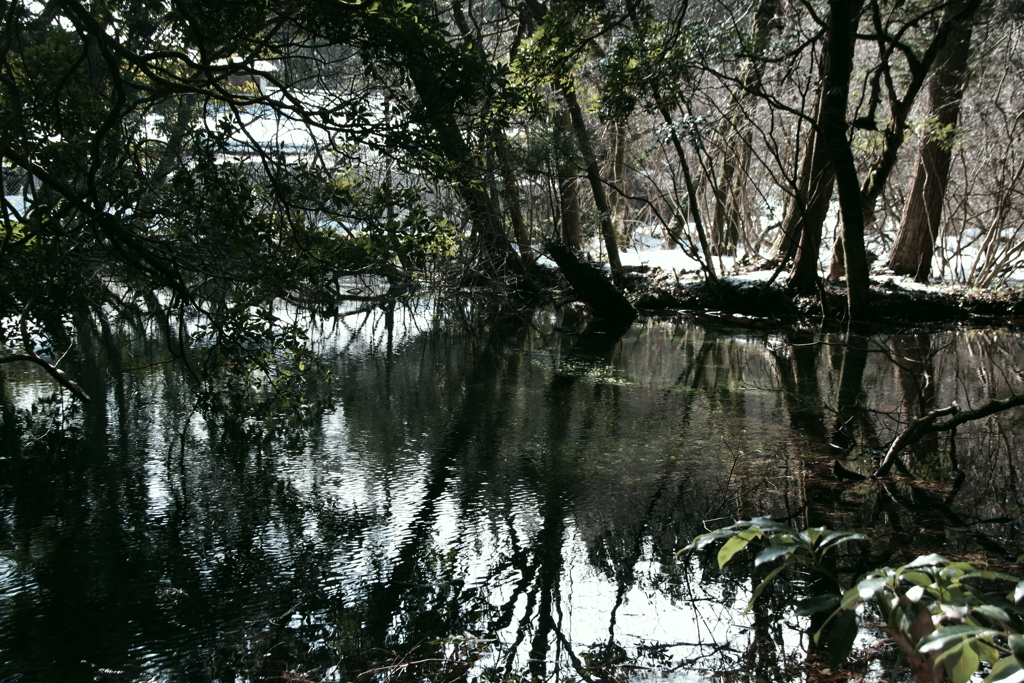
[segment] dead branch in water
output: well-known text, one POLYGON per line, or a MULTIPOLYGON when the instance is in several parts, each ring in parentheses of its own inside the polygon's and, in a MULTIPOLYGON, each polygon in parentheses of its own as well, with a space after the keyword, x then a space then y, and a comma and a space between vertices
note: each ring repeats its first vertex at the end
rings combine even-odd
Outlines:
POLYGON ((984 418, 1011 408, 1024 405, 1024 392, 1001 399, 993 399, 978 408, 969 410, 961 410, 955 402, 948 407, 934 410, 919 418, 912 420, 907 427, 891 444, 881 464, 872 476, 878 478, 886 476, 902 450, 908 445, 917 441, 927 434, 944 431, 951 431, 963 423, 984 418), (952 416, 940 422, 939 418, 952 416))

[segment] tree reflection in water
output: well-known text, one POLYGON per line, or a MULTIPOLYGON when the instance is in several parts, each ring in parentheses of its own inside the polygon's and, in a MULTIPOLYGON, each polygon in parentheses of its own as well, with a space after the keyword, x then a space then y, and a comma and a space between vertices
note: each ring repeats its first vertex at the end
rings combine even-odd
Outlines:
POLYGON ((100 674, 120 680, 260 680, 278 676, 350 679, 360 670, 385 680, 455 679, 469 674, 489 680, 644 677, 661 671, 681 680, 705 680, 714 672, 736 679, 788 680, 812 652, 784 585, 739 615, 757 580, 742 566, 719 573, 712 555, 676 559, 675 553, 696 534, 746 516, 769 514, 794 524, 872 530, 880 542, 836 558, 838 571, 855 571, 874 561, 897 562, 920 550, 1014 558, 1021 548, 1017 440, 1022 421, 1003 414, 915 446, 907 463, 917 478, 877 483, 833 478, 833 463, 864 474, 903 422, 955 399, 964 405, 1020 388, 1021 347, 1017 338, 985 332, 875 337, 703 327, 681 321, 641 323, 625 330, 590 328, 567 312, 516 313, 414 301, 318 321, 310 328, 334 376, 330 384, 306 387, 305 406, 248 411, 239 391, 224 390, 201 401, 159 343, 129 330, 105 330, 82 346, 98 363, 82 362, 77 372, 94 402, 83 408, 50 396, 49 380, 30 369, 9 369, 0 381, 0 679, 21 672, 37 680, 83 680, 100 674))

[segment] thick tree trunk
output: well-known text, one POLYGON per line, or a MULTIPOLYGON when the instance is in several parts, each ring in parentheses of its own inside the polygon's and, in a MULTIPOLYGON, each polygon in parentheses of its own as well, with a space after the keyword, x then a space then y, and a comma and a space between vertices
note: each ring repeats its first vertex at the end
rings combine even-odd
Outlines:
MULTIPOLYGON (((791 251, 795 256, 789 279, 789 288, 803 294, 813 294, 818 288, 818 263, 823 227, 834 190, 835 176, 829 153, 821 131, 824 113, 823 81, 817 96, 815 122, 810 132, 796 195, 792 197, 784 220, 782 238, 779 246, 783 264, 791 251)), ((825 64, 822 68, 823 77, 825 64)))
POLYGON ((626 321, 631 322, 636 318, 637 314, 634 308, 620 291, 608 281, 600 271, 589 264, 581 261, 565 246, 557 243, 550 243, 546 250, 557 264, 578 297, 589 307, 596 317, 606 320, 626 321))
POLYGON ((842 221, 842 235, 847 273, 847 295, 849 316, 853 320, 867 320, 870 311, 869 296, 869 274, 864 243, 864 222, 859 183, 854 160, 847 134, 849 127, 846 120, 850 77, 852 72, 856 29, 863 0, 829 0, 830 14, 825 48, 827 64, 823 84, 821 134, 832 161, 839 198, 842 221))
MULTIPOLYGON (((920 282, 927 282, 940 223, 951 158, 949 139, 929 134, 920 146, 907 202, 888 265, 898 275, 910 275, 920 282)), ((946 43, 937 60, 938 64, 929 89, 931 116, 940 134, 952 131, 959 118, 961 100, 965 84, 972 28, 970 15, 962 15, 954 23, 946 43)), ((963 10, 964 1, 947 9, 947 13, 963 10)))
MULTIPOLYGON (((809 131, 795 191, 790 199, 779 236, 775 244, 773 261, 781 267, 793 257, 793 263, 789 276, 789 288, 801 294, 814 294, 819 284, 818 264, 824 222, 827 216, 834 190, 835 178, 830 156, 821 133, 824 80, 816 93, 814 122, 809 131)), ((824 58, 819 70, 824 79, 826 64, 824 58)))
POLYGON ((571 84, 563 84, 561 91, 571 118, 579 149, 582 155, 596 207, 600 215, 600 224, 614 283, 621 288, 624 282, 624 272, 619 255, 618 240, 612 220, 611 208, 600 169, 574 88, 571 84))
POLYGON ((818 265, 824 223, 833 195, 835 183, 835 172, 820 134, 815 136, 813 159, 808 185, 809 191, 806 197, 791 204, 787 217, 787 222, 796 225, 796 230, 799 237, 794 260, 789 279, 789 287, 798 293, 809 294, 814 293, 817 289, 819 278, 818 265))
POLYGON ((466 142, 455 114, 434 85, 430 75, 425 72, 413 71, 411 75, 414 87, 428 114, 425 123, 434 130, 453 171, 452 179, 456 192, 466 209, 471 226, 471 237, 481 254, 483 264, 488 276, 500 280, 510 275, 517 279, 525 274, 522 262, 511 246, 499 213, 487 191, 481 185, 479 176, 484 167, 483 160, 466 142))
MULTIPOLYGON (((958 80, 953 84, 961 88, 955 99, 958 114, 963 81, 960 77, 965 69, 970 37, 970 22, 981 0, 961 0, 946 7, 941 23, 924 55, 910 69, 911 77, 903 97, 891 103, 892 118, 883 133, 884 145, 881 153, 871 166, 861 188, 861 199, 865 233, 873 227, 876 204, 898 159, 899 151, 905 139, 908 117, 927 76, 936 62, 940 73, 955 49, 955 45, 964 38, 963 33, 966 29, 966 41, 963 45, 963 66, 955 72, 958 80)), ((845 275, 844 252, 842 240, 838 239, 834 250, 829 278, 834 281, 845 275)), ((881 18, 875 5, 876 32, 882 34, 881 18)), ((934 92, 936 81, 943 78, 938 72, 931 85, 934 92)), ((955 124, 956 118, 955 114, 950 125, 955 124)), ((948 176, 948 161, 944 178, 948 176)))
MULTIPOLYGON (((784 266, 796 255, 801 239, 803 224, 803 218, 807 211, 814 162, 815 144, 817 140, 817 129, 813 126, 809 133, 809 138, 804 145, 803 153, 797 173, 794 191, 789 200, 779 233, 772 249, 773 256, 770 261, 784 266)), ((820 114, 820 88, 814 107, 815 121, 820 114)))

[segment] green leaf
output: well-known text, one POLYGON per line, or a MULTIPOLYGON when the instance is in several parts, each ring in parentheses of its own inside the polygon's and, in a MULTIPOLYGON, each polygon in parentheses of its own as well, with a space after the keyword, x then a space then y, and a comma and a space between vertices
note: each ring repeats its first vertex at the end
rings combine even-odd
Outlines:
POLYGON ((793 544, 779 544, 766 547, 758 554, 755 560, 755 567, 774 560, 780 557, 784 557, 793 553, 799 547, 793 544))
POLYGON ((912 571, 906 571, 901 574, 902 578, 918 586, 927 587, 931 586, 934 582, 934 578, 922 572, 912 571))
POLYGON ((829 657, 831 666, 836 666, 844 660, 851 650, 859 629, 856 612, 851 609, 842 613, 834 622, 828 637, 828 645, 829 657))
POLYGON ((823 527, 817 527, 813 528, 810 528, 801 533, 799 537, 804 538, 808 545, 813 547, 818 540, 827 530, 823 527))
POLYGON ((693 550, 700 550, 717 540, 724 538, 728 538, 734 536, 734 531, 730 530, 717 530, 717 531, 699 535, 688 545, 683 548, 679 553, 687 552, 693 550))
POLYGON ((810 597, 800 601, 797 606, 796 615, 803 617, 809 616, 817 613, 836 609, 840 603, 840 596, 837 594, 825 594, 810 597))
POLYGON ((1011 634, 1008 639, 1010 648, 1013 655, 1019 664, 1024 668, 1024 635, 1018 634, 1011 634))
POLYGON ((754 528, 761 531, 771 531, 791 534, 795 535, 796 533, 794 529, 780 522, 778 522, 766 517, 756 517, 746 523, 739 523, 754 528))
POLYGON ((972 643, 965 636, 959 645, 951 646, 948 653, 944 653, 943 663, 952 683, 966 683, 978 669, 980 662, 980 658, 972 643))
POLYGON ((992 629, 970 625, 958 625, 945 628, 940 628, 921 639, 918 645, 918 651, 923 654, 944 650, 956 645, 964 638, 973 638, 987 636, 999 635, 1000 632, 992 629))
POLYGON ((1000 660, 1001 656, 999 651, 989 639, 978 639, 975 643, 980 659, 993 664, 1000 660))
POLYGON ((1019 581, 1016 586, 1013 595, 1013 600, 1016 604, 1016 602, 1020 602, 1023 597, 1024 599, 1024 581, 1019 581))
POLYGON ((843 595, 840 605, 840 609, 845 610, 851 609, 861 602, 860 594, 856 586, 847 590, 843 595))
POLYGON ((861 534, 852 532, 838 531, 828 531, 821 540, 821 545, 823 546, 838 540, 867 540, 867 538, 861 534))
POLYGON ((943 556, 936 554, 931 554, 924 556, 920 556, 904 567, 909 568, 946 565, 950 562, 943 556))
POLYGON ((884 596, 875 601, 875 605, 879 610, 883 618, 886 623, 892 623, 892 613, 895 606, 898 606, 899 602, 895 597, 884 596))
POLYGON ((1007 612, 1001 608, 993 605, 980 605, 972 609, 972 611, 983 616, 992 621, 1000 623, 1008 623, 1012 620, 1007 612))
POLYGON ((746 547, 753 538, 744 538, 743 535, 736 535, 728 540, 719 551, 717 557, 719 568, 723 568, 733 557, 737 553, 746 547))
POLYGON ((1024 670, 1014 657, 1005 657, 994 664, 990 675, 985 679, 985 683, 1024 683, 1024 670))
POLYGON ((824 552, 828 552, 834 548, 851 541, 866 541, 871 540, 867 536, 859 533, 833 532, 825 537, 821 542, 819 546, 824 552))

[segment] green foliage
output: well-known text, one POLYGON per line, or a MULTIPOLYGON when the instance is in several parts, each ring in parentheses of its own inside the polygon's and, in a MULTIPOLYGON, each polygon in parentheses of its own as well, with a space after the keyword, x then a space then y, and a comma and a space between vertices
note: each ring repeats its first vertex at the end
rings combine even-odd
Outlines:
MULTIPOLYGON (((943 673, 954 683, 966 683, 985 661, 993 668, 985 683, 1024 680, 1024 582, 1013 576, 988 570, 966 562, 953 562, 933 553, 896 568, 884 567, 868 572, 842 593, 810 596, 796 603, 797 616, 831 613, 814 635, 815 642, 826 645, 835 664, 850 653, 859 629, 864 626, 861 614, 866 606, 878 612, 884 628, 904 652, 920 680, 942 680, 943 673), (987 593, 980 586, 1011 582, 1015 587, 1009 594, 987 593)), ((716 556, 721 569, 747 548, 756 549, 755 566, 779 563, 755 589, 747 607, 748 611, 767 585, 778 579, 787 568, 799 567, 831 577, 842 586, 825 562, 826 556, 843 542, 868 540, 863 534, 816 528, 800 531, 766 518, 755 518, 695 538, 684 550, 698 550, 718 541, 725 541, 716 556)))
POLYGON ((744 612, 749 611, 764 589, 784 570, 791 567, 801 566, 824 572, 824 559, 831 552, 846 542, 866 539, 865 535, 849 532, 833 531, 820 527, 799 532, 786 525, 767 518, 754 518, 698 537, 684 550, 699 550, 716 541, 726 540, 717 556, 718 566, 722 568, 752 543, 759 549, 755 559, 755 567, 781 560, 780 564, 757 586, 744 612))
MULTIPOLYGON (((318 50, 336 50, 343 42, 371 57, 366 70, 393 69, 433 83, 446 104, 468 112, 495 78, 490 66, 451 41, 439 22, 417 4, 402 1, 313 7, 289 16, 291 37, 268 31, 268 18, 282 8, 272 3, 179 2, 172 6, 148 0, 125 0, 114 3, 18 6, 7 13, 8 42, 0 58, 6 76, 0 87, 0 149, 4 168, 31 178, 22 204, 8 206, 0 228, 0 334, 18 351, 60 358, 75 345, 77 325, 108 326, 112 314, 157 321, 177 353, 189 360, 200 381, 236 373, 255 390, 291 391, 292 378, 314 368, 308 342, 296 325, 267 313, 280 298, 318 311, 338 300, 342 275, 371 272, 403 282, 454 253, 456 230, 412 186, 400 189, 366 171, 358 175, 340 164, 371 135, 392 154, 395 142, 427 160, 444 156, 422 125, 394 127, 421 132, 392 135, 362 88, 354 97, 338 92, 328 112, 307 101, 309 82, 271 102, 250 83, 236 84, 259 60, 284 56, 305 64, 307 77, 323 67, 318 50), (316 155, 279 151, 282 140, 262 138, 265 122, 314 128, 311 113, 333 128, 316 155), (310 52, 295 49, 293 41, 317 46, 310 52)), ((395 107, 405 115, 424 105, 395 99, 395 107)))
POLYGON ((935 117, 923 117, 911 122, 911 129, 925 140, 935 143, 945 151, 953 151, 963 144, 964 133, 963 129, 954 124, 944 124, 935 117))
POLYGON ((653 93, 657 92, 663 105, 674 106, 679 102, 681 86, 690 76, 695 64, 693 27, 687 23, 670 30, 664 23, 647 18, 638 22, 633 31, 617 41, 609 55, 597 64, 605 80, 600 96, 601 115, 610 119, 619 119, 629 116, 639 107, 652 112, 655 106, 653 93))

